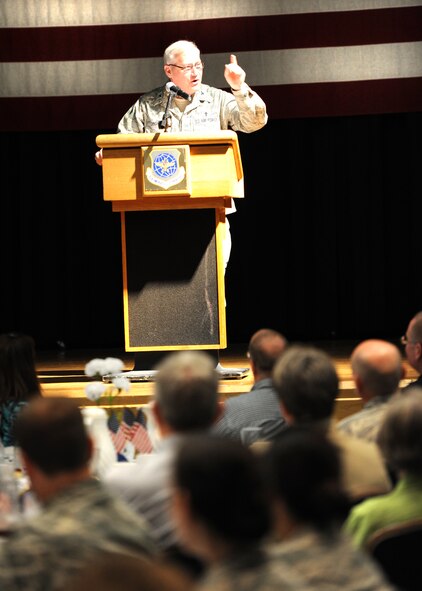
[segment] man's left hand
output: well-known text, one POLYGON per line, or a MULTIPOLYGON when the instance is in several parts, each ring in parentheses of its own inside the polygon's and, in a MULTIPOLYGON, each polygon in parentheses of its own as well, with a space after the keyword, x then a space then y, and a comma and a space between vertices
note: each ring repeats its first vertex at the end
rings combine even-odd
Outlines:
POLYGON ((245 71, 238 65, 236 56, 232 54, 230 57, 230 63, 225 65, 224 76, 226 80, 230 87, 234 90, 239 90, 244 81, 245 81, 246 75, 245 71))

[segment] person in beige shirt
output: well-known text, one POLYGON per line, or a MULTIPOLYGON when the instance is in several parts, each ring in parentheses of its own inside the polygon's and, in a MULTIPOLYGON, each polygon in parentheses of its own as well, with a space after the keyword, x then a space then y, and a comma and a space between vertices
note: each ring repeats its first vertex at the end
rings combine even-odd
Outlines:
MULTIPOLYGON (((352 504, 366 497, 385 493, 391 490, 392 482, 380 451, 377 445, 339 432, 335 427, 334 410, 339 384, 338 376, 332 359, 323 351, 313 346, 293 345, 278 359, 273 371, 273 382, 279 398, 282 413, 288 424, 300 425, 325 432, 330 440, 340 449, 343 485, 352 504)), ((258 442, 254 444, 255 449, 262 449, 263 443, 258 442)))

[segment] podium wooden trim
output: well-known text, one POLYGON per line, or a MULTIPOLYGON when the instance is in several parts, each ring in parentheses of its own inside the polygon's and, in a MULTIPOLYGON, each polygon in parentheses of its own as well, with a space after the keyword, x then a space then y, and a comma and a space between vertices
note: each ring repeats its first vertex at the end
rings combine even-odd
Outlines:
POLYGON ((165 351, 185 349, 222 349, 227 347, 225 304, 223 244, 226 227, 225 209, 232 205, 232 198, 243 198, 243 172, 237 136, 232 130, 205 135, 181 133, 133 134, 110 134, 97 136, 96 143, 103 151, 103 199, 112 202, 112 210, 121 214, 124 325, 126 351, 165 351), (177 186, 147 188, 146 173, 146 160, 150 153, 160 153, 160 149, 175 153, 187 150, 186 182, 183 189, 177 186), (178 317, 178 311, 167 308, 178 308, 185 318, 178 317), (166 242, 167 234, 171 234, 171 240, 166 242))

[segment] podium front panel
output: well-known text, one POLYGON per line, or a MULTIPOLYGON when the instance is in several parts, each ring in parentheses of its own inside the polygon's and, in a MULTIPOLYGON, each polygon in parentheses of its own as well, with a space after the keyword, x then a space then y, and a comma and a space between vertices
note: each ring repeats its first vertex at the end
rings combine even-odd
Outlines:
POLYGON ((221 285, 219 291, 217 266, 216 209, 182 209, 178 210, 136 211, 122 213, 123 270, 126 350, 133 351, 197 348, 210 349, 225 346, 225 326, 220 326, 221 316, 218 306, 225 305, 224 298, 221 303, 221 285))

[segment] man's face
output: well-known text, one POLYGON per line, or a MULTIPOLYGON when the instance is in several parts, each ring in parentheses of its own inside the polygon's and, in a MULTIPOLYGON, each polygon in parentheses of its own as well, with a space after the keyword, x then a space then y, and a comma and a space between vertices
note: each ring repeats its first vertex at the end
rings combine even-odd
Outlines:
POLYGON ((164 71, 168 78, 177 86, 190 95, 193 95, 201 86, 203 70, 199 50, 193 47, 185 52, 180 53, 174 56, 172 62, 173 65, 164 65, 164 71), (196 66, 194 67, 184 68, 187 66, 196 66))
POLYGON ((420 371, 421 362, 422 356, 422 344, 413 340, 412 335, 413 321, 411 321, 408 326, 405 336, 406 341, 405 348, 405 354, 408 362, 410 366, 419 371, 420 371))

